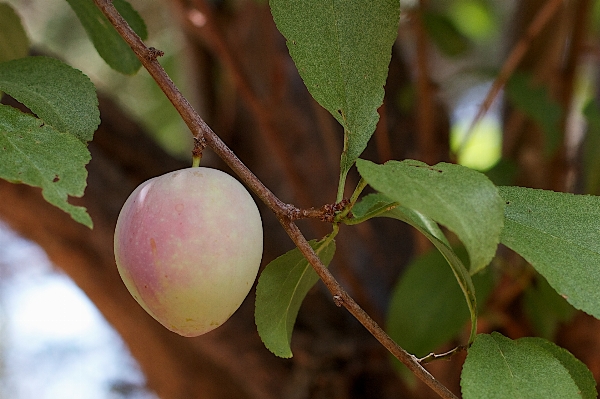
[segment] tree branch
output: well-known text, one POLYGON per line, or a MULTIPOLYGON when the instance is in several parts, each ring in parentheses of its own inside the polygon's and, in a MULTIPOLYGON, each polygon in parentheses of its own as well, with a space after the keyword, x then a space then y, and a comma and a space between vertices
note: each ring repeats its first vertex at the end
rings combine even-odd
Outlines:
POLYGON ((531 43, 538 35, 547 23, 554 15, 565 0, 549 0, 537 14, 529 26, 525 33, 515 45, 503 65, 498 75, 486 95, 470 125, 461 143, 461 151, 466 144, 473 133, 474 129, 477 124, 489 110, 497 96, 513 74, 517 68, 530 47, 531 43))
POLYGON ((235 155, 201 118, 177 88, 156 59, 156 49, 150 50, 130 27, 114 7, 110 0, 94 0, 96 4, 123 38, 130 46, 141 62, 178 111, 196 139, 205 141, 218 156, 231 168, 276 215, 281 224, 294 243, 309 262, 333 296, 336 305, 343 306, 389 351, 404 364, 420 379, 443 398, 458 398, 420 365, 417 358, 407 352, 392 340, 378 324, 352 299, 323 264, 292 219, 295 207, 284 203, 271 192, 235 155))

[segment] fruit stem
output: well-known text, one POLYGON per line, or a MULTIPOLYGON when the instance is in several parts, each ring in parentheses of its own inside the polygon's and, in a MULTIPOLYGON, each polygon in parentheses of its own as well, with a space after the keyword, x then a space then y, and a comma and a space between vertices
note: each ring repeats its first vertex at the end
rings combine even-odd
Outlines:
POLYGON ((202 157, 200 156, 193 156, 192 159, 192 167, 198 167, 200 166, 200 162, 202 157))
POLYGON ((198 167, 202 158, 203 151, 207 144, 203 137, 194 136, 194 146, 192 152, 192 167, 198 167))

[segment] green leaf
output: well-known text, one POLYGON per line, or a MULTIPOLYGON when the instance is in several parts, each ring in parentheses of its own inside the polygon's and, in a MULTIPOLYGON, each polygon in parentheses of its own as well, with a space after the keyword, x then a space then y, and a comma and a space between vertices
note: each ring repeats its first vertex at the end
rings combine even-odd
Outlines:
POLYGON ((399 203, 406 208, 416 211, 447 227, 457 235, 466 247, 470 258, 470 271, 472 275, 487 265, 495 254, 503 224, 503 202, 498 194, 498 190, 483 174, 459 165, 440 163, 432 167, 422 162, 413 160, 397 161, 390 161, 381 166, 359 158, 357 165, 360 174, 373 188, 399 203))
POLYGON ((463 54, 469 49, 471 44, 468 38, 459 31, 453 21, 445 15, 429 10, 423 13, 423 22, 429 36, 436 45, 445 55, 453 57, 463 54))
POLYGON ((18 15, 9 4, 4 3, 0 3, 0 27, 3 27, 0 30, 0 62, 8 61, 14 59, 24 57, 28 54, 29 48, 29 41, 20 19, 18 15))
MULTIPOLYGON (((270 262, 261 274, 257 285, 256 294, 255 320, 260 337, 267 348, 277 356, 288 358, 293 357, 290 345, 292 332, 299 309, 307 293, 320 278, 301 253, 298 248, 294 249, 270 262)), ((335 252, 335 241, 329 236, 321 241, 311 240, 310 244, 325 265, 329 264, 335 252)))
POLYGON ((565 369, 567 370, 578 387, 580 392, 580 398, 589 399, 597 398, 596 382, 592 373, 586 366, 568 351, 543 338, 531 337, 526 337, 521 339, 521 340, 538 346, 544 349, 560 362, 565 369))
POLYGON ((525 291, 523 299, 523 306, 525 313, 530 321, 534 330, 538 336, 551 340, 553 340, 560 323, 568 322, 575 313, 575 309, 549 285, 547 281, 542 276, 538 275, 534 283, 528 287, 525 291))
POLYGON ((73 68, 56 59, 45 57, 27 57, 5 62, 0 64, 0 90, 4 91, 26 106, 47 124, 59 131, 72 134, 84 143, 92 139, 94 133, 100 122, 97 98, 95 88, 87 76, 80 71, 73 68))
MULTIPOLYGON (((409 264, 394 288, 387 317, 386 330, 395 341, 406 350, 418 357, 423 357, 458 335, 462 331, 470 317, 470 313, 465 303, 463 294, 446 260, 439 251, 433 250, 415 259, 409 264)), ((478 303, 484 304, 493 286, 492 274, 487 271, 484 273, 479 273, 472 277, 477 290, 478 303)), ((458 258, 466 259, 467 255, 464 247, 454 248, 458 258)))
MULTIPOLYGON (((110 67, 124 74, 134 74, 141 67, 141 63, 129 46, 121 37, 105 16, 96 6, 92 0, 67 0, 82 24, 95 47, 98 53, 110 67)), ((124 0, 113 0, 112 3, 118 11, 142 40, 147 40, 147 30, 144 21, 128 2, 124 0)))
POLYGON ((417 211, 400 206, 397 202, 393 202, 381 193, 367 195, 358 203, 353 208, 353 213, 356 219, 366 219, 373 216, 388 217, 400 220, 413 226, 423 234, 433 243, 449 264, 467 303, 471 320, 471 333, 469 339, 469 343, 475 338, 477 322, 477 303, 474 286, 471 277, 464 264, 451 247, 445 236, 437 224, 431 219, 417 211))
POLYGON ((411 225, 416 228, 424 234, 432 236, 449 247, 450 245, 442 231, 436 223, 419 212, 400 206, 398 202, 392 200, 380 193, 373 193, 365 196, 353 206, 352 211, 354 218, 350 220, 351 224, 356 224, 352 222, 355 219, 362 221, 378 216, 395 218, 411 225))
POLYGON ((380 193, 373 193, 365 196, 352 207, 352 218, 343 220, 349 224, 357 224, 359 223, 380 215, 388 210, 399 205, 396 201, 392 200, 380 193))
POLYGON ((515 73, 506 85, 506 92, 507 96, 514 105, 538 124, 545 134, 545 142, 544 151, 547 156, 552 155, 558 147, 562 137, 560 127, 560 123, 563 113, 561 106, 555 101, 550 98, 547 88, 543 86, 534 88, 531 84, 531 76, 523 73, 515 73))
POLYGON ((377 110, 382 103, 392 47, 398 31, 400 9, 398 0, 376 0, 334 1, 310 0, 301 1, 290 0, 271 0, 270 5, 274 20, 279 30, 286 39, 289 51, 305 84, 312 96, 344 126, 345 134, 344 149, 341 162, 341 176, 343 180, 351 166, 365 148, 374 131, 379 117, 377 110))
POLYGON ((461 386, 464 399, 496 399, 559 398, 563 399, 576 398, 595 398, 595 382, 589 370, 568 352, 541 338, 522 338, 514 341, 495 332, 490 335, 480 334, 468 351, 461 377, 461 386))
POLYGON ((598 271, 600 266, 600 197, 579 195, 517 187, 500 187, 499 192, 506 202, 505 213, 505 226, 501 239, 502 243, 521 255, 525 259, 542 275, 547 279, 548 283, 572 305, 600 319, 600 275, 598 271))
POLYGON ((39 119, 8 106, 0 105, 0 177, 9 181, 17 183, 24 183, 32 186, 41 187, 43 196, 48 202, 69 213, 74 220, 91 228, 92 221, 84 208, 67 203, 68 196, 82 197, 85 188, 87 173, 85 166, 90 161, 90 155, 85 145, 75 137, 67 133, 59 132, 39 119))

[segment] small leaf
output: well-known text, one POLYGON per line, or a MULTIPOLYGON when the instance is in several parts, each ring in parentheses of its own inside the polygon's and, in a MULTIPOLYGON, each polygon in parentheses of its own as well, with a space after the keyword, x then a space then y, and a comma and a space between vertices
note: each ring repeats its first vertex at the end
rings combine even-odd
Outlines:
POLYGON ((86 75, 56 59, 45 57, 27 57, 6 62, 0 64, 0 90, 4 91, 26 106, 47 124, 59 131, 72 134, 80 140, 85 143, 93 138, 93 134, 100 122, 97 98, 95 88, 86 75))
POLYGON ((87 171, 84 166, 90 161, 90 155, 85 145, 72 135, 58 131, 34 117, 9 106, 0 105, 0 177, 9 181, 17 183, 23 183, 33 186, 41 187, 43 196, 48 202, 69 213, 74 220, 91 228, 92 221, 84 208, 71 205, 67 201, 69 195, 78 197, 82 197, 86 184, 87 171))
MULTIPOLYGON (((425 356, 458 335, 463 329, 469 318, 470 313, 465 303, 463 294, 446 260, 438 250, 432 250, 414 260, 409 264, 394 288, 387 317, 386 330, 395 341, 406 350, 418 357, 425 356)), ((484 304, 491 290, 492 286, 492 276, 490 272, 476 274, 473 278, 477 291, 479 303, 484 304)), ((458 258, 466 259, 467 254, 462 246, 454 250, 458 258)))
POLYGON ((494 331, 491 335, 479 334, 468 352, 461 376, 463 399, 494 398, 500 399, 555 398, 567 399, 572 398, 596 398, 595 383, 589 370, 569 353, 549 342, 539 338, 523 338, 513 341, 494 331))
POLYGON ((428 10, 423 13, 423 22, 426 29, 433 42, 445 55, 453 57, 460 55, 466 52, 471 45, 469 39, 460 32, 452 20, 443 14, 428 10))
MULTIPOLYGON (((110 67, 124 74, 134 74, 142 65, 135 54, 104 15, 91 0, 67 0, 82 24, 95 47, 98 53, 110 67)), ((147 30, 144 21, 128 2, 124 0, 112 0, 113 4, 118 11, 143 41, 147 38, 147 30)))
POLYGON ((523 73, 515 73, 506 85, 506 92, 507 96, 514 105, 538 124, 545 134, 545 141, 544 150, 545 154, 549 156, 553 154, 560 144, 561 137, 560 123, 563 113, 561 106, 555 101, 550 98, 547 87, 533 87, 531 84, 531 76, 523 73))
POLYGON ((343 178, 357 158, 363 151, 374 131, 379 117, 377 110, 382 103, 389 64, 391 57, 391 49, 397 35, 400 11, 399 0, 373 0, 339 1, 306 0, 301 2, 293 0, 271 0, 270 4, 273 17, 278 29, 286 39, 289 51, 304 82, 312 96, 338 120, 345 130, 344 150, 341 162, 341 173, 343 178))
POLYGON ((537 275, 536 281, 525 290, 523 301, 523 308, 527 316, 531 323, 536 335, 545 338, 552 341, 560 323, 568 322, 575 313, 575 309, 549 285, 547 281, 541 275, 537 275))
POLYGON ((28 54, 29 48, 29 41, 20 19, 18 15, 9 4, 4 3, 0 3, 0 27, 3 27, 0 30, 0 62, 8 61, 14 59, 24 57, 28 54))
POLYGON ((369 161, 358 159, 357 166, 360 174, 373 188, 399 203, 404 207, 418 212, 447 227, 459 237, 467 249, 470 259, 470 271, 472 275, 487 265, 495 254, 503 224, 503 202, 498 194, 498 190, 483 174, 459 165, 440 163, 432 167, 422 162, 413 160, 387 162, 383 165, 377 165, 369 161))
POLYGON ((500 187, 499 192, 506 202, 505 213, 505 226, 501 239, 502 243, 522 256, 542 275, 547 279, 548 283, 572 305, 600 319, 600 274, 597 270, 600 266, 600 197, 579 195, 518 187, 500 187))
MULTIPOLYGON (((260 276, 256 291, 256 300, 255 319, 259 335, 267 348, 277 356, 288 358, 292 357, 292 352, 290 346, 293 329, 299 309, 307 293, 319 279, 317 274, 301 253, 297 247, 269 263, 260 276)), ((335 241, 328 236, 321 241, 312 240, 310 244, 325 265, 329 264, 335 252, 335 241)))

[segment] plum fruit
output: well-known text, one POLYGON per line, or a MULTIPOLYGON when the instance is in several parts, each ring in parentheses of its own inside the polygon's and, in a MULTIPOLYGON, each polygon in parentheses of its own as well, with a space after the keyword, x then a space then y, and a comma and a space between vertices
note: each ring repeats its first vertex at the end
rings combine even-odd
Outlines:
POLYGON ((136 188, 126 201, 119 215, 114 235, 114 251, 119 274, 135 300, 153 317, 170 330, 184 336, 198 336, 214 329, 225 322, 241 305, 256 279, 263 252, 263 235, 261 217, 253 199, 241 183, 226 173, 205 167, 191 167, 150 179, 136 188))

